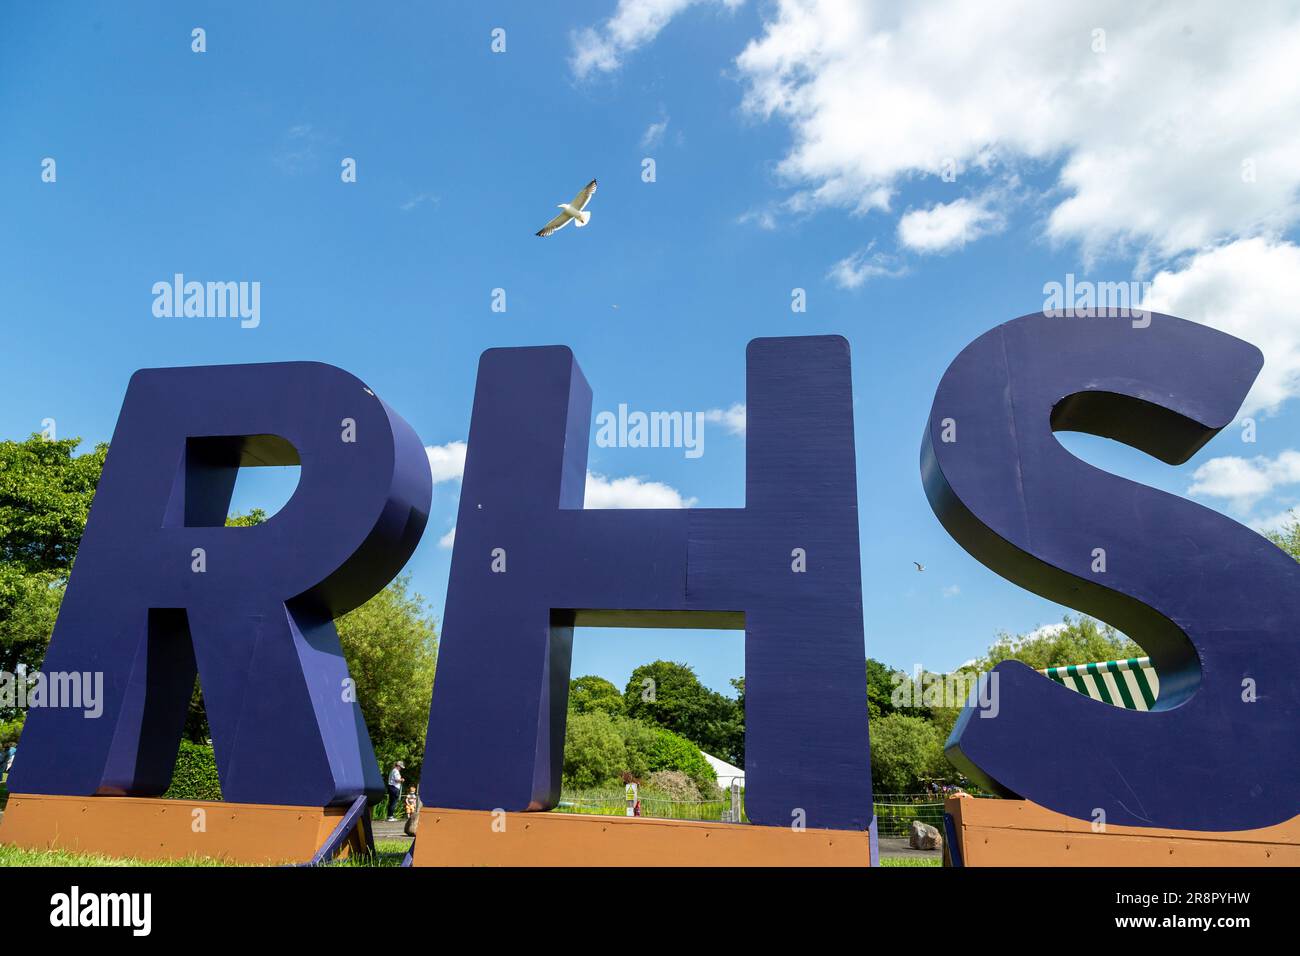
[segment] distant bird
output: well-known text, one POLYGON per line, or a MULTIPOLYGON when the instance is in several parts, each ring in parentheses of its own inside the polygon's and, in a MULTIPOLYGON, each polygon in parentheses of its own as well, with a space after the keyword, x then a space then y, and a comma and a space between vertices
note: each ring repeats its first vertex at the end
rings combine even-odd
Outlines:
POLYGON ((577 227, 585 227, 591 219, 591 213, 584 210, 597 189, 597 181, 593 178, 574 198, 570 203, 558 204, 558 208, 563 210, 535 234, 540 237, 547 237, 566 226, 570 221, 576 222, 577 227))
POLYGON ((914 561, 912 563, 915 565, 918 572, 921 572, 925 570, 925 566, 918 562, 914 561))

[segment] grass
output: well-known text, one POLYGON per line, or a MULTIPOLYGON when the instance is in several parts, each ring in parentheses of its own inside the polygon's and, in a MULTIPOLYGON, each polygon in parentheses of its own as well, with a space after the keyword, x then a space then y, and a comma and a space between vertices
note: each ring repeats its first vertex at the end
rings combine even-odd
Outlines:
MULTIPOLYGON (((117 857, 63 850, 31 850, 8 845, 0 845, 0 867, 217 867, 247 865, 211 857, 190 857, 179 860, 117 857)), ((351 858, 331 864, 331 866, 371 867, 398 867, 410 846, 408 840, 378 840, 376 844, 377 854, 373 857, 351 858)))
POLYGON ((410 847, 411 841, 406 839, 398 840, 376 840, 376 846, 377 854, 372 857, 351 857, 329 865, 341 867, 399 867, 410 847))
POLYGON ((35 850, 0 844, 0 866, 7 867, 214 867, 237 865, 224 860, 208 857, 193 857, 180 860, 150 860, 134 858, 117 857, 63 850, 35 850))
POLYGON ((880 863, 881 867, 942 867, 942 859, 938 857, 931 858, 911 857, 880 857, 880 863))

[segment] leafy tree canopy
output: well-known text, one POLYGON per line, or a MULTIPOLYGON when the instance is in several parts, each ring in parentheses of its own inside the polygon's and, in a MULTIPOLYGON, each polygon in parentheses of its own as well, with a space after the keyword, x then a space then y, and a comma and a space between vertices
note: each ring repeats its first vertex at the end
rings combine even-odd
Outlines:
POLYGON ((892 712, 871 723, 871 760, 873 787, 877 792, 895 794, 920 792, 927 782, 956 775, 942 754, 943 741, 937 727, 927 719, 892 712))
POLYGON ((1300 562, 1300 513, 1293 509, 1288 515, 1281 528, 1275 531, 1266 533, 1266 537, 1296 560, 1300 562))
POLYGON ((437 636, 434 622, 423 597, 410 589, 410 575, 401 575, 366 603, 336 620, 336 628, 378 760, 385 769, 396 759, 405 762, 407 779, 419 780, 437 657, 437 636))
POLYGON ((40 667, 55 622, 65 586, 86 521, 107 450, 102 444, 87 454, 75 455, 80 439, 53 441, 34 435, 24 441, 0 441, 0 669, 12 672, 22 663, 31 671, 40 667))
POLYGON ((567 723, 563 776, 563 785, 568 789, 612 788, 618 785, 622 773, 627 771, 643 781, 660 772, 678 772, 690 779, 699 792, 713 798, 717 795, 716 776, 698 747, 688 740, 664 728, 631 718, 614 716, 600 709, 582 713, 570 712, 567 723))
POLYGON ((592 675, 586 675, 571 680, 570 684, 568 706, 570 711, 577 713, 600 711, 613 715, 620 715, 624 713, 623 695, 613 683, 603 678, 592 675))
POLYGON ((660 660, 635 668, 622 695, 627 716, 666 728, 691 741, 712 754, 737 765, 744 765, 744 725, 743 704, 703 685, 689 665, 660 660))
POLYGON ((1043 628, 1026 636, 1016 637, 1001 633, 979 664, 980 671, 987 670, 1004 660, 1016 660, 1036 669, 1067 664, 1074 664, 1141 656, 1144 652, 1138 645, 1109 625, 1085 616, 1072 617, 1067 614, 1059 628, 1043 628))
POLYGON ((0 441, 0 562, 28 573, 53 572, 65 578, 76 554, 108 448, 106 444, 97 445, 92 452, 78 456, 74 454, 81 440, 77 438, 54 441, 34 435, 22 442, 0 441))

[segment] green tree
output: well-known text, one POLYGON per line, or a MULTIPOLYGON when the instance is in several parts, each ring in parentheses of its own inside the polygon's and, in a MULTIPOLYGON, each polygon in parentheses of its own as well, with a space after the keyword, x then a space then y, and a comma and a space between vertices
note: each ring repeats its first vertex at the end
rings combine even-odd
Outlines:
POLYGON ((436 627, 422 596, 410 590, 410 575, 402 575, 361 606, 336 620, 337 632, 380 766, 386 768, 397 759, 406 764, 406 775, 412 782, 419 779, 437 657, 436 627))
POLYGON ((594 675, 587 675, 570 680, 568 707, 572 713, 586 713, 594 711, 600 711, 613 715, 621 715, 625 712, 622 694, 612 682, 594 675))
POLYGON ((79 456, 73 455, 81 440, 77 438, 55 441, 33 435, 24 442, 0 441, 0 563, 13 565, 28 573, 56 572, 66 577, 72 566, 107 452, 107 444, 97 445, 94 451, 79 456))
POLYGON ((23 663, 30 672, 38 669, 42 663, 58 614, 65 588, 66 578, 56 571, 24 572, 14 564, 0 564, 0 669, 12 673, 23 663))
POLYGON ((979 670, 988 670, 1003 660, 1016 660, 1036 669, 1067 664, 1075 664, 1142 656, 1143 652, 1138 645, 1109 625, 1085 616, 1072 617, 1066 614, 1062 627, 1033 635, 1012 637, 1004 632, 999 635, 983 660, 979 662, 979 670))
POLYGON ((871 723, 871 767, 874 790, 883 793, 918 793, 926 782, 953 774, 942 754, 942 741, 939 731, 930 720, 898 713, 890 713, 871 723))
POLYGON ((253 508, 246 514, 242 514, 238 513, 228 516, 225 522, 226 527, 251 527, 259 525, 265 522, 268 516, 264 510, 260 508, 253 508))
POLYGON ((25 441, 0 441, 0 669, 13 672, 20 663, 32 671, 41 665, 104 462, 108 446, 100 444, 91 452, 77 456, 78 438, 55 441, 33 435, 25 441))
POLYGON ((623 735, 614 718, 607 713, 598 710, 586 713, 573 713, 568 716, 563 766, 563 786, 567 789, 585 789, 612 786, 622 772, 629 769, 627 752, 623 735))
POLYGON ((563 770, 563 786, 569 790, 614 787, 625 770, 644 780, 659 772, 678 772, 688 777, 701 793, 716 794, 716 775, 695 744, 665 728, 631 718, 614 716, 602 710, 592 710, 582 713, 572 712, 568 714, 563 770))
POLYGON ((1296 560, 1300 562, 1300 513, 1292 509, 1280 529, 1266 533, 1266 537, 1296 560))
POLYGON ((666 728, 693 742, 699 747, 729 762, 743 765, 744 717, 742 704, 702 685, 692 668, 687 665, 659 660, 639 667, 633 671, 623 695, 626 715, 666 728))
POLYGON ((905 676, 873 658, 867 658, 866 663, 867 698, 869 717, 873 721, 897 710, 894 703, 895 690, 905 676))
POLYGON ((694 782, 701 793, 713 797, 718 793, 716 774, 697 746, 688 740, 664 728, 656 728, 648 755, 649 773, 668 771, 678 771, 686 775, 694 782))

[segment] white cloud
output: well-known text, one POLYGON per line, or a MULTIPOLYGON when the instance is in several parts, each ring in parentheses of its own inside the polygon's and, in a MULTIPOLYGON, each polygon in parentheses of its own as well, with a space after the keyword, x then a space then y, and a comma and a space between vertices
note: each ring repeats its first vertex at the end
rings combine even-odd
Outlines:
POLYGON ((962 198, 948 203, 938 203, 928 209, 909 211, 900 218, 898 226, 898 238, 904 246, 922 253, 944 252, 959 248, 980 237, 1003 228, 1005 221, 1002 215, 987 208, 983 202, 962 198))
POLYGON ((942 596, 946 599, 950 599, 960 595, 961 591, 960 586, 956 585, 950 585, 942 589, 942 596))
POLYGON ((843 289, 857 289, 872 278, 896 278, 906 274, 906 268, 900 264, 895 257, 879 252, 872 252, 874 243, 834 263, 827 276, 843 289))
POLYGON ((423 204, 427 204, 431 206, 437 206, 440 201, 440 197, 431 193, 423 192, 415 195, 400 205, 401 211, 408 212, 423 204))
POLYGON ((683 497, 678 491, 667 484, 630 477, 611 479, 588 471, 586 478, 584 509, 675 509, 691 507, 697 499, 683 497))
MULTIPOLYGON (((644 480, 636 477, 627 477, 611 479, 589 471, 586 476, 584 509, 677 509, 693 507, 697 499, 684 497, 675 489, 664 483, 644 480)), ((438 544, 441 549, 451 550, 454 546, 456 530, 455 526, 440 537, 438 544)))
POLYGON ((737 222, 742 225, 752 223, 766 231, 774 231, 777 226, 776 218, 771 209, 764 208, 747 211, 738 217, 737 222))
MULTIPOLYGON (((1300 54, 1300 8, 1290 4, 1253 5, 1249 11, 1216 0, 1147 4, 1118 0, 1028 8, 1024 3, 951 0, 903 6, 854 0, 777 0, 760 35, 737 58, 749 109, 761 117, 785 120, 793 131, 793 144, 778 170, 801 188, 802 205, 887 210, 901 181, 955 164, 960 184, 972 178, 997 182, 1020 167, 1059 163, 1058 193, 1044 223, 1049 237, 1080 242, 1088 253, 1130 245, 1160 260, 1232 237, 1274 235, 1300 218, 1300 84, 1293 80, 1300 54), (1254 182, 1243 181, 1246 160, 1253 161, 1254 182)), ((935 176, 936 192, 948 186, 935 176)))
POLYGON ((426 446, 425 450, 428 457, 434 484, 450 481, 459 481, 463 476, 467 450, 466 441, 454 441, 440 446, 426 446))
POLYGON ((1248 522, 1249 527, 1262 534, 1274 532, 1280 532, 1300 520, 1300 515, 1295 508, 1290 508, 1252 520, 1248 522))
POLYGON ((703 414, 705 422, 719 423, 723 425, 727 431, 734 435, 745 436, 747 424, 746 405, 742 403, 735 403, 727 409, 710 409, 703 414))
POLYGON ((1247 512, 1259 500, 1280 488, 1300 482, 1300 451, 1286 450, 1273 459, 1261 455, 1250 459, 1233 456, 1218 457, 1208 460, 1193 473, 1189 494, 1227 499, 1232 508, 1240 512, 1247 512))
POLYGON ((1282 402, 1300 393, 1300 246, 1287 242, 1273 242, 1260 238, 1240 240, 1196 255, 1179 270, 1158 272, 1144 300, 1143 307, 1207 324, 1258 346, 1265 355, 1265 364, 1241 411, 1245 415, 1275 411, 1282 402))
MULTIPOLYGON (((572 38, 572 51, 569 63, 574 74, 581 80, 593 72, 612 72, 620 67, 625 56, 655 39, 674 17, 702 0, 619 0, 617 7, 610 18, 597 27, 587 27, 575 32, 572 38)), ((712 4, 721 4, 730 10, 740 6, 745 0, 708 0, 712 4)))
POLYGON ((665 116, 658 122, 652 123, 648 126, 643 135, 641 141, 642 148, 653 148, 661 143, 669 123, 669 117, 665 116))
POLYGON ((291 175, 296 175, 315 165, 318 159, 317 150, 325 139, 308 122, 291 126, 281 137, 272 153, 272 161, 284 172, 291 175))
MULTIPOLYGON (((610 478, 587 471, 585 487, 585 509, 647 508, 690 508, 697 499, 683 497, 676 489, 662 482, 648 481, 635 477, 610 478)), ((441 446, 426 446, 434 483, 458 481, 463 477, 467 448, 466 441, 453 441, 441 446)), ((718 420, 735 433, 744 434, 745 405, 737 404, 726 410, 714 410, 721 416, 718 420)), ((449 548, 454 540, 454 527, 438 541, 440 546, 449 548)))
POLYGON ((1018 645, 1048 637, 1053 636, 1067 629, 1068 625, 1063 622, 1042 625, 1012 643, 1018 645))

